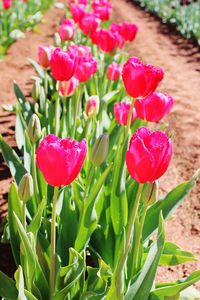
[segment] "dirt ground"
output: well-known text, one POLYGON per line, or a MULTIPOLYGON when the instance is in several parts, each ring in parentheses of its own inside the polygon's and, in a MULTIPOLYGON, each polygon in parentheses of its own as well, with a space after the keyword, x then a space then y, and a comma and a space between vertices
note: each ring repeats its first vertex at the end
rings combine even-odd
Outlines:
MULTIPOLYGON (((190 43, 183 39, 177 34, 163 25, 156 19, 136 6, 123 0, 112 0, 114 8, 113 16, 115 21, 120 21, 124 20, 137 23, 140 29, 136 39, 129 49, 130 55, 134 56, 138 56, 146 62, 163 67, 165 71, 165 77, 163 82, 159 89, 170 94, 174 97, 175 103, 171 113, 166 119, 169 124, 169 131, 173 134, 174 144, 174 156, 169 170, 160 182, 162 193, 166 192, 179 183, 190 178, 193 174, 200 166, 200 70, 200 51, 190 43)), ((46 13, 44 22, 39 25, 41 34, 30 32, 26 34, 26 38, 19 41, 12 45, 4 61, 0 62, 0 103, 10 103, 15 101, 12 84, 14 78, 28 97, 30 95, 31 85, 31 77, 34 73, 26 58, 29 57, 36 59, 37 55, 37 48, 39 44, 53 44, 53 34, 59 21, 63 16, 63 10, 54 7, 46 13)), ((176 212, 173 218, 166 223, 166 231, 167 239, 176 243, 185 250, 190 250, 196 255, 197 259, 195 263, 183 265, 179 267, 167 268, 161 268, 157 277, 161 281, 175 280, 187 276, 192 271, 196 269, 200 269, 200 224, 199 220, 200 214, 200 181, 188 198, 176 212)), ((0 214, 6 213, 6 203, 8 188, 10 181, 10 175, 0 156, 0 214)), ((12 146, 15 146, 14 139, 14 118, 10 114, 0 111, 0 132, 12 146)))

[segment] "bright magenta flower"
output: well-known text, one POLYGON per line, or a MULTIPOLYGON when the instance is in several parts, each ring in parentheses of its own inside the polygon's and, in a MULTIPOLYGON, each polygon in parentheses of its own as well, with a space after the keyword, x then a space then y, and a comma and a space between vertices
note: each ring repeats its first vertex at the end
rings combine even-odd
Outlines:
MULTIPOLYGON (((114 104, 114 112, 115 118, 117 122, 118 123, 125 126, 127 125, 128 117, 131 106, 131 103, 127 102, 119 102, 114 104)), ((133 111, 131 121, 131 125, 135 119, 136 119, 137 115, 135 108, 133 108, 133 111)))
POLYGON ((36 154, 36 162, 39 168, 48 184, 55 186, 64 186, 68 185, 76 178, 80 171, 83 165, 86 155, 87 151, 86 146, 86 141, 85 139, 80 142, 73 140, 69 139, 71 138, 62 139, 52 134, 50 134, 42 140, 37 149, 36 154))
POLYGON ((123 67, 122 76, 124 84, 125 87, 127 92, 131 97, 135 98, 142 99, 148 96, 154 92, 160 82, 163 78, 164 74, 164 71, 160 68, 154 67, 153 65, 145 64, 138 58, 136 57, 131 57, 123 67))
POLYGON ((77 78, 76 77, 72 77, 69 81, 61 81, 60 84, 60 88, 59 92, 61 96, 65 97, 69 97, 74 94, 74 93, 78 86, 79 82, 77 78))
POLYGON ((106 74, 108 79, 108 80, 112 80, 115 81, 119 79, 121 75, 122 70, 122 66, 121 65, 114 62, 113 62, 108 66, 106 74))
POLYGON ((137 100, 135 103, 135 108, 140 119, 145 120, 151 122, 159 122, 163 117, 169 113, 174 102, 173 98, 171 96, 161 93, 159 93, 155 92, 146 98, 142 100, 137 100))
POLYGON ((56 48, 52 53, 50 63, 51 71, 52 69, 52 74, 54 78, 55 79, 59 81, 67 81, 74 75, 76 66, 76 57, 70 53, 64 51, 59 48, 56 48))
POLYGON ((105 29, 99 29, 91 35, 92 42, 95 44, 97 44, 100 49, 105 52, 112 52, 118 45, 118 41, 115 34, 109 30, 105 29))
POLYGON ((58 30, 58 32, 62 41, 65 41, 72 40, 73 37, 75 32, 75 24, 73 19, 65 19, 59 27, 58 30))
POLYGON ((138 31, 138 26, 136 24, 125 22, 123 22, 120 27, 119 32, 123 38, 127 41, 133 41, 135 38, 138 31))
POLYGON ((126 154, 126 164, 129 172, 132 178, 138 182, 142 183, 151 182, 155 181, 163 175, 166 171, 168 167, 171 160, 172 154, 172 143, 166 134, 160 131, 156 131, 152 132, 148 129, 143 127, 138 129, 136 133, 132 137, 130 143, 129 148, 126 154))
POLYGON ((109 20, 112 10, 112 4, 108 1, 104 1, 100 0, 102 1, 93 1, 92 4, 93 11, 95 15, 103 21, 105 21, 109 20))
POLYGON ((79 24, 80 28, 83 32, 86 35, 90 35, 94 32, 95 32, 100 23, 100 19, 95 16, 96 15, 90 14, 85 14, 85 15, 81 20, 79 24))
POLYGON ((85 57, 79 58, 75 74, 76 78, 81 82, 85 82, 90 79, 91 76, 96 73, 97 69, 97 63, 94 57, 90 56, 91 57, 85 57))
POLYGON ((78 57, 78 58, 85 57, 89 57, 92 55, 91 48, 89 46, 81 45, 77 45, 73 44, 69 46, 68 51, 71 54, 78 57))
POLYGON ((86 12, 85 13, 85 9, 84 5, 78 4, 71 4, 70 7, 70 11, 73 19, 76 23, 80 23, 81 20, 84 16, 86 12))
POLYGON ((51 56, 53 49, 52 47, 44 46, 42 46, 42 45, 38 47, 38 61, 40 65, 44 68, 46 68, 50 66, 50 62, 51 56))
POLYGON ((12 6, 12 1, 10 0, 3 0, 2 3, 4 9, 7 10, 12 6))

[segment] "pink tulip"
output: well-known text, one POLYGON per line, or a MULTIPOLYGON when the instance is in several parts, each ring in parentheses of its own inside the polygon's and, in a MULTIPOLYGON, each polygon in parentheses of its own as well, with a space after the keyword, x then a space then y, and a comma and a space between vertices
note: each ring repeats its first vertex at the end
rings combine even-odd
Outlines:
POLYGON ((81 20, 79 25, 81 30, 82 30, 85 35, 90 35, 94 32, 95 32, 100 23, 100 21, 95 15, 91 14, 85 14, 85 15, 81 20))
POLYGON ((69 139, 71 138, 62 139, 52 134, 46 136, 39 145, 36 152, 36 162, 45 179, 49 185, 56 186, 65 186, 70 184, 76 178, 80 171, 84 162, 86 155, 87 151, 86 146, 86 141, 85 139, 80 142, 73 140, 69 139))
POLYGON ((172 97, 162 93, 159 93, 155 92, 146 98, 142 100, 137 100, 135 103, 135 108, 140 119, 145 120, 151 122, 158 122, 166 115, 170 112, 172 106, 174 101, 172 97))
POLYGON ((76 23, 80 23, 81 20, 84 16, 86 12, 85 11, 84 5, 78 4, 72 4, 70 7, 70 11, 73 19, 76 23))
POLYGON ((118 43, 118 42, 114 33, 109 30, 105 29, 99 29, 92 35, 91 36, 92 42, 97 44, 100 49, 105 52, 111 52, 117 47, 118 43))
POLYGON ((50 66, 52 71, 53 78, 59 81, 67 81, 74 75, 76 66, 76 57, 68 52, 66 52, 60 49, 61 48, 56 48, 52 53, 50 62, 50 66))
POLYGON ((69 46, 68 51, 70 53, 73 55, 79 57, 77 58, 86 57, 90 57, 92 54, 91 48, 89 46, 81 45, 77 45, 73 44, 69 46))
POLYGON ((75 74, 76 78, 81 82, 85 82, 90 79, 91 76, 96 73, 97 69, 97 63, 94 57, 90 56, 91 57, 85 57, 79 58, 75 74))
POLYGON ((162 176, 166 171, 168 167, 171 160, 172 154, 172 143, 166 134, 160 131, 156 131, 152 132, 148 129, 143 127, 138 129, 136 133, 132 137, 130 143, 129 148, 126 154, 126 163, 128 171, 133 179, 141 183, 152 182, 156 180, 162 176))
POLYGON ((105 1, 99 0, 101 1, 93 1, 92 4, 93 11, 95 15, 103 21, 105 21, 109 20, 112 10, 112 5, 109 1, 105 1))
POLYGON ((99 107, 99 97, 97 96, 91 96, 86 102, 85 111, 87 116, 89 117, 93 115, 96 115, 98 113, 99 107))
POLYGON ((126 22, 122 23, 120 27, 119 32, 124 39, 124 40, 129 41, 133 41, 135 38, 138 31, 138 26, 135 24, 130 23, 126 22))
POLYGON ((113 62, 108 66, 106 74, 108 79, 108 80, 112 80, 115 81, 119 79, 121 75, 122 68, 121 65, 114 62, 113 62))
POLYGON ((158 68, 148 64, 147 65, 143 63, 140 59, 136 57, 131 57, 123 67, 122 76, 124 84, 125 87, 127 92, 131 97, 135 98, 142 99, 148 96, 154 92, 160 82, 163 78, 164 74, 164 71, 160 68, 158 68))
POLYGON ((50 66, 51 52, 52 54, 53 48, 46 46, 39 46, 38 49, 38 61, 40 65, 44 68, 46 68, 50 66))
POLYGON ((61 25, 59 26, 58 31, 59 34, 62 41, 65 41, 72 40, 73 37, 75 32, 75 28, 74 24, 75 26, 74 20, 70 19, 65 19, 61 25))
MULTIPOLYGON (((114 103, 114 112, 115 118, 117 122, 118 123, 125 126, 127 125, 128 117, 131 106, 131 103, 125 102, 114 103)), ((133 123, 137 116, 135 109, 133 109, 133 111, 131 119, 131 124, 133 123)))
POLYGON ((10 0, 3 0, 2 3, 4 9, 6 10, 10 9, 10 8, 12 5, 12 1, 10 0))
POLYGON ((79 82, 77 78, 73 77, 68 81, 61 81, 60 84, 60 88, 59 92, 61 96, 65 97, 69 97, 73 95, 75 91, 78 87, 79 82))

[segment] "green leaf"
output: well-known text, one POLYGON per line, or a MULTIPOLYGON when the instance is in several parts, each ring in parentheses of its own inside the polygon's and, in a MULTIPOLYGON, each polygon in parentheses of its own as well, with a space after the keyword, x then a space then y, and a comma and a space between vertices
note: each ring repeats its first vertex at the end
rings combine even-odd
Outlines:
POLYGON ((97 199, 96 199, 99 193, 102 188, 105 181, 112 167, 112 165, 108 167, 107 168, 94 185, 88 196, 84 201, 84 209, 80 218, 79 226, 78 227, 79 229, 75 243, 75 249, 79 252, 85 248, 89 240, 92 233, 93 233, 97 226, 97 220, 95 208, 95 203, 97 199))
POLYGON ((200 292, 196 289, 193 287, 191 286, 187 288, 182 292, 181 292, 180 296, 180 300, 199 300, 200 298, 200 292))
POLYGON ((42 79, 43 77, 44 79, 45 75, 43 68, 35 61, 29 58, 28 60, 35 69, 38 74, 42 79))
POLYGON ((57 278, 57 281, 60 281, 60 278, 63 278, 64 282, 64 286, 61 290, 57 291, 53 297, 53 300, 61 300, 66 299, 66 297, 70 290, 76 283, 80 278, 84 270, 84 261, 81 255, 72 248, 69 249, 70 254, 69 265, 60 269, 59 278, 57 278))
POLYGON ((13 280, 6 275, 2 272, 0 270, 0 296, 4 297, 6 299, 12 300, 17 299, 18 292, 16 287, 15 284, 14 280, 13 280))
POLYGON ((27 172, 27 171, 24 167, 20 159, 14 150, 6 143, 1 135, 0 136, 0 146, 2 153, 3 157, 9 168, 11 173, 15 180, 18 186, 21 179, 27 172))
POLYGON ((160 214, 159 221, 158 235, 157 240, 153 245, 150 250, 146 260, 137 278, 133 284, 130 287, 125 297, 125 300, 140 300, 138 299, 146 300, 148 299, 150 292, 152 288, 156 273, 160 258, 163 251, 164 245, 165 234, 164 233, 164 226, 162 214, 160 214))
POLYGON ((196 282, 200 280, 200 271, 196 271, 186 278, 182 280, 180 280, 174 283, 169 283, 167 286, 167 283, 163 284, 158 284, 156 287, 150 294, 149 300, 164 300, 173 299, 173 297, 177 297, 182 291, 192 285, 196 282))
POLYGON ((18 296, 17 300, 27 300, 27 299, 24 292, 24 279, 23 272, 21 266, 19 266, 14 276, 16 281, 16 285, 18 290, 18 296))
POLYGON ((110 104, 115 98, 115 97, 119 92, 119 90, 115 90, 110 92, 109 92, 103 96, 102 101, 107 102, 105 103, 110 104))
POLYGON ((16 184, 13 182, 11 185, 10 190, 8 196, 8 221, 10 236, 10 240, 12 251, 16 265, 20 265, 20 240, 19 235, 17 229, 16 222, 13 214, 14 212, 17 216, 19 220, 22 220, 22 203, 19 198, 18 194, 18 190, 16 184))
POLYGON ((190 252, 181 250, 178 246, 170 242, 166 242, 164 246, 164 249, 160 259, 159 264, 160 265, 172 266, 188 262, 195 261, 195 259, 194 255, 190 252))
POLYGON ((155 231, 158 226, 158 222, 160 213, 162 211, 164 219, 166 219, 171 215, 175 208, 177 208, 185 198, 194 186, 199 176, 199 171, 197 171, 191 180, 184 182, 178 186, 168 193, 164 199, 160 200, 149 208, 149 209, 146 216, 145 221, 143 232, 143 240, 147 240, 151 234, 155 231))
POLYGON ((17 113, 16 117, 15 134, 16 141, 17 145, 17 147, 21 150, 24 145, 25 141, 25 137, 24 132, 25 129, 22 122, 20 115, 22 113, 17 113))
POLYGON ((46 198, 43 198, 40 204, 39 205, 39 206, 35 215, 28 228, 28 231, 33 233, 33 234, 35 238, 36 241, 37 239, 37 235, 40 228, 41 222, 42 217, 44 209, 46 205, 46 198))

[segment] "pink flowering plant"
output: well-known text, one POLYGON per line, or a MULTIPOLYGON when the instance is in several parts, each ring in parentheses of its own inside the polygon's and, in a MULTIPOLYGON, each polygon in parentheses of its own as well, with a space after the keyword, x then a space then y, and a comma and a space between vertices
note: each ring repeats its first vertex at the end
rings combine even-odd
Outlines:
POLYGON ((10 169, 13 179, 8 198, 8 224, 5 228, 3 238, 9 237, 16 265, 15 281, 0 271, 0 294, 4 299, 59 300, 69 299, 152 300, 181 299, 182 291, 200 279, 200 271, 196 271, 183 280, 171 283, 156 283, 156 276, 159 266, 172 266, 196 260, 192 253, 182 250, 177 245, 165 240, 164 222, 192 189, 198 177, 198 172, 189 180, 175 187, 160 199, 158 192, 158 182, 170 166, 173 152, 173 140, 160 127, 164 128, 163 119, 171 110, 174 100, 170 95, 156 91, 164 76, 164 72, 162 68, 147 64, 137 57, 127 58, 122 49, 126 42, 132 42, 137 35, 138 26, 134 24, 109 22, 112 6, 108 0, 94 0, 90 1, 69 1, 67 8, 67 17, 58 28, 58 32, 55 36, 55 46, 38 46, 38 62, 30 60, 37 73, 33 84, 32 101, 28 101, 18 85, 14 82, 14 89, 18 103, 13 106, 4 106, 5 109, 16 113, 16 140, 20 156, 0 137, 0 147, 4 158, 10 169))

